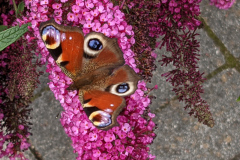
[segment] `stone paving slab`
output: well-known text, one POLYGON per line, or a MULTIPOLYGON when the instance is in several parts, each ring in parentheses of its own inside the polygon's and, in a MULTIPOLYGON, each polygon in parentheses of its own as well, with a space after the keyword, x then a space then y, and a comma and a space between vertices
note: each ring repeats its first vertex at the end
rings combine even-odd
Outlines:
MULTIPOLYGON (((161 106, 175 96, 172 90, 172 86, 160 75, 174 68, 170 67, 162 67, 158 64, 157 70, 154 75, 151 86, 158 84, 159 89, 151 93, 158 98, 151 104, 151 109, 156 115, 155 121, 158 125, 158 129, 156 130, 157 136, 154 142, 151 146, 151 153, 155 155, 157 160, 235 160, 240 159, 240 113, 239 109, 240 103, 235 101, 240 95, 240 73, 233 69, 224 70, 213 78, 207 81, 203 85, 205 92, 202 96, 210 105, 210 109, 213 115, 215 122, 215 126, 210 128, 197 122, 197 120, 189 116, 183 108, 184 104, 177 101, 171 101, 169 105, 164 108, 160 109, 161 106)), ((60 122, 60 116, 56 117, 63 110, 59 103, 55 98, 52 92, 47 89, 48 75, 45 73, 41 78, 41 83, 39 87, 35 92, 37 94, 42 93, 30 106, 34 109, 32 115, 33 119, 31 120, 33 124, 32 129, 33 134, 30 138, 34 147, 42 156, 44 160, 74 160, 77 155, 73 153, 70 138, 65 134, 60 122)), ((240 4, 236 3, 230 10, 224 11, 209 5, 207 0, 201 4, 202 15, 216 34, 223 42, 229 50, 235 57, 239 57, 240 53, 240 49, 239 45, 240 41, 240 4)), ((219 49, 215 45, 211 39, 207 35, 205 31, 200 31, 199 41, 201 42, 200 55, 199 70, 207 74, 224 64, 225 60, 219 49)), ((27 157, 31 160, 35 159, 31 152, 27 151, 27 157)), ((161 55, 166 54, 164 50, 156 50, 161 55)), ((42 68, 43 72, 46 69, 42 68)))

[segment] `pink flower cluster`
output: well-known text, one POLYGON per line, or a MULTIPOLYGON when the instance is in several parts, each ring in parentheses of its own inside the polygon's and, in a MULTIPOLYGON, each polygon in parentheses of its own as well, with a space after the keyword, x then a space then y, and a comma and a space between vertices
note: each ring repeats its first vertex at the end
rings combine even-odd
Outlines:
POLYGON ((124 21, 124 14, 120 11, 118 6, 114 7, 112 3, 107 0, 100 1, 96 0, 77 0, 74 2, 67 2, 67 0, 61 0, 62 3, 56 3, 50 4, 48 0, 38 1, 26 0, 25 2, 29 11, 27 13, 28 17, 26 19, 31 21, 34 34, 39 38, 38 45, 42 55, 42 62, 48 61, 47 70, 50 81, 49 86, 58 100, 59 100, 65 111, 61 115, 61 122, 65 131, 72 140, 72 145, 76 153, 78 153, 78 159, 124 159, 128 158, 133 159, 154 159, 155 156, 149 155, 149 148, 147 145, 151 144, 155 136, 154 129, 156 124, 151 120, 155 115, 150 113, 146 109, 150 103, 150 99, 143 93, 147 90, 145 82, 139 82, 138 88, 134 94, 126 98, 127 105, 118 117, 119 126, 106 131, 99 130, 93 126, 87 117, 82 108, 78 98, 77 91, 70 92, 65 89, 72 83, 72 80, 66 76, 56 64, 52 57, 47 58, 48 56, 48 52, 43 43, 39 35, 39 32, 37 27, 40 22, 46 21, 51 18, 54 18, 57 23, 65 22, 70 25, 75 26, 83 25, 82 26, 83 33, 86 34, 92 31, 101 32, 111 38, 118 38, 118 43, 124 54, 124 58, 127 64, 133 68, 136 72, 140 72, 136 65, 133 52, 130 48, 135 42, 134 38, 134 33, 132 30, 132 26, 127 25, 126 21, 124 21), (63 5, 64 1, 69 5, 63 5), (132 38, 127 38, 129 36, 132 38))
MULTIPOLYGON (((120 125, 108 131, 99 130, 92 125, 85 114, 80 105, 76 92, 69 92, 68 94, 60 97, 65 99, 67 96, 66 102, 61 101, 65 110, 62 114, 61 122, 64 127, 65 131, 71 138, 73 142, 73 147, 78 154, 78 159, 125 159, 128 157, 135 159, 139 158, 141 159, 154 158, 154 156, 148 155, 149 148, 146 146, 151 143, 156 135, 152 132, 156 124, 151 119, 155 116, 150 113, 148 115, 144 115, 149 119, 145 119, 141 116, 144 114, 145 108, 150 104, 150 99, 144 96, 144 92, 139 88, 146 88, 145 84, 146 83, 142 82, 138 84, 138 89, 136 93, 126 99, 128 106, 124 109, 123 114, 118 116, 118 121, 120 125), (70 99, 74 100, 72 103, 70 99), (68 97, 73 96, 70 98, 68 97)), ((54 92, 56 89, 51 88, 54 92)))
MULTIPOLYGON (((20 83, 24 81, 18 81, 16 77, 12 79, 11 75, 18 74, 18 78, 24 75, 12 69, 13 68, 17 69, 21 69, 21 72, 24 72, 24 64, 16 65, 18 63, 13 55, 20 55, 16 50, 17 48, 20 52, 22 47, 18 41, 8 47, 0 53, 0 79, 1 83, 0 88, 0 124, 1 122, 0 129, 0 158, 4 157, 8 157, 12 160, 16 158, 21 158, 19 159, 24 160, 25 158, 22 152, 27 149, 31 145, 27 141, 27 139, 30 135, 28 131, 29 127, 29 123, 27 121, 29 113, 26 108, 29 107, 25 104, 28 102, 22 97, 20 98, 19 88, 18 85, 15 89, 15 94, 11 96, 11 92, 9 86, 13 86, 17 84, 10 85, 11 81, 15 81, 15 83, 20 83), (13 98, 11 101, 9 97, 13 98)), ((24 79, 23 77, 19 79, 24 79)), ((26 86, 25 84, 21 86, 26 86)), ((26 54, 23 56, 27 56, 26 54)))
POLYGON ((215 6, 220 9, 225 9, 225 10, 230 8, 234 3, 236 0, 210 0, 210 4, 212 5, 216 5, 215 6))
MULTIPOLYGON (((167 35, 166 40, 168 42, 171 36, 167 34, 172 34, 172 32, 174 32, 180 29, 186 29, 193 30, 202 23, 198 20, 196 18, 200 13, 200 9, 199 4, 202 0, 184 0, 180 1, 172 0, 162 0, 161 3, 158 3, 159 10, 157 10, 156 19, 158 19, 154 22, 150 22, 150 24, 153 24, 150 30, 150 36, 155 37, 159 35, 167 35), (156 23, 157 21, 158 25, 156 23)), ((168 48, 168 43, 167 46, 168 48)))
MULTIPOLYGON (((27 160, 23 154, 22 152, 17 151, 15 147, 19 145, 21 151, 28 149, 30 145, 27 141, 28 140, 21 135, 22 134, 17 133, 16 135, 12 134, 10 134, 4 135, 3 132, 0 132, 0 158, 4 157, 4 156, 8 157, 12 160, 15 160, 15 158, 20 158, 22 160, 27 160), (16 144, 8 141, 12 138, 14 137, 16 136, 21 140, 21 144, 16 144), (7 145, 5 148, 4 145, 7 145)), ((21 128, 24 126, 20 125, 19 124, 19 128, 21 128)), ((25 136, 28 137, 29 137, 30 134, 29 134, 25 136)))

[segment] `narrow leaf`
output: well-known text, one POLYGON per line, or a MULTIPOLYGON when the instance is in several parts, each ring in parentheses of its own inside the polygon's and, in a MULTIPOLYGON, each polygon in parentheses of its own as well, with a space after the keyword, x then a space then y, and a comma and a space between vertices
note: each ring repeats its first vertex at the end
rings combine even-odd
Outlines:
POLYGON ((26 28, 32 24, 30 23, 28 23, 21 26, 22 27, 16 26, 12 27, 4 31, 0 32, 0 51, 1 51, 8 46, 14 42, 24 34, 24 33, 28 31, 28 28, 26 28))
POLYGON ((8 28, 8 27, 4 25, 0 25, 0 32, 8 28))
POLYGON ((25 5, 23 1, 19 3, 17 11, 17 14, 20 14, 24 9, 25 5))

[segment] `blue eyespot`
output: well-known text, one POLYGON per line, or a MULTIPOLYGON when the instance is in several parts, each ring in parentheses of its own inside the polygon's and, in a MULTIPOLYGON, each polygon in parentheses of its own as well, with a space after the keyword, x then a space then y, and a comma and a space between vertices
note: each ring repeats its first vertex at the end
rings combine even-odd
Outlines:
POLYGON ((116 89, 116 92, 120 93, 124 93, 128 91, 129 89, 129 85, 127 83, 123 83, 119 85, 118 85, 116 89))
MULTIPOLYGON (((54 45, 55 43, 57 47, 60 43, 60 31, 53 26, 45 26, 47 27, 43 28, 41 35, 45 43, 49 45, 53 45, 50 47, 54 47, 54 45)), ((53 49, 55 48, 51 48, 49 49, 53 49)))
POLYGON ((103 47, 102 43, 97 39, 90 39, 88 43, 88 47, 93 50, 96 50, 97 51, 102 49, 103 47))

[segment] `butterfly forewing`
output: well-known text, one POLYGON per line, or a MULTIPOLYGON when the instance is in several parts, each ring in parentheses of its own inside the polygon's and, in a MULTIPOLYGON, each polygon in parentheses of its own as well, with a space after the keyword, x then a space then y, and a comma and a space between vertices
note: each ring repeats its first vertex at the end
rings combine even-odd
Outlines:
POLYGON ((90 56, 91 58, 89 61, 95 65, 99 67, 98 68, 106 66, 119 66, 124 64, 125 62, 123 56, 123 54, 117 43, 117 39, 109 38, 105 36, 105 35, 101 33, 92 32, 88 34, 87 34, 84 40, 84 53, 90 56), (97 45, 90 45, 95 42, 97 45), (97 46, 100 45, 102 47, 94 47, 97 46))
POLYGON ((43 40, 49 52, 59 66, 64 68, 66 73, 69 77, 75 79, 73 78, 77 76, 77 73, 81 71, 82 67, 83 59, 83 49, 84 37, 82 32, 79 28, 75 27, 73 27, 63 26, 58 24, 52 20, 49 21, 45 22, 40 25, 40 33, 43 40))

